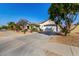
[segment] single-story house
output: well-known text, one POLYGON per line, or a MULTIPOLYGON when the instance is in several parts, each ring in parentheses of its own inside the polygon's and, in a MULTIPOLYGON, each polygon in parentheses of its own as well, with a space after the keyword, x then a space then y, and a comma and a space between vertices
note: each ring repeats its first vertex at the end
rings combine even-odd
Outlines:
MULTIPOLYGON (((57 32, 56 29, 56 23, 55 25, 54 21, 48 20, 46 21, 45 21, 41 23, 40 24, 40 29, 44 31, 48 31, 57 32)), ((58 33, 60 31, 58 27, 58 33)))

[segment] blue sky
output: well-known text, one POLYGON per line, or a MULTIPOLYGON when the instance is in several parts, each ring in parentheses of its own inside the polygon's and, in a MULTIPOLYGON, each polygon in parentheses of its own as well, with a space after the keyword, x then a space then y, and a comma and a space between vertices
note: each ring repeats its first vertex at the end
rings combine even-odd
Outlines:
MULTIPOLYGON (((31 22, 36 23, 42 22, 43 21, 48 20, 49 15, 48 14, 48 10, 51 4, 49 3, 0 3, 0 25, 4 25, 11 21, 16 22, 20 20, 21 18, 26 19, 31 22)), ((79 21, 79 15, 78 15, 76 20, 75 23, 79 21)))
POLYGON ((37 23, 41 22, 45 20, 47 20, 49 15, 48 14, 48 9, 50 6, 50 4, 48 3, 33 3, 35 4, 29 3, 24 3, 26 4, 20 3, 12 3, 14 4, 10 3, 3 3, 1 4, 0 2, 0 25, 4 25, 9 22, 12 21, 16 22, 20 19, 22 18, 25 19, 29 20, 30 22, 37 23))

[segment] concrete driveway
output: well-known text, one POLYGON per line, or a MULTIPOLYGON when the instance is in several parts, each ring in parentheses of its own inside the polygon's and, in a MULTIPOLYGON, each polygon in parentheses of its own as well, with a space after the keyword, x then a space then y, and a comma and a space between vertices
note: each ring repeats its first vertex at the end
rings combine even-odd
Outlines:
POLYGON ((22 36, 16 37, 16 35, 13 37, 11 37, 11 34, 13 33, 8 33, 7 37, 8 36, 9 37, 1 38, 0 39, 0 55, 3 56, 50 56, 48 55, 53 56, 62 56, 67 55, 65 56, 70 55, 79 55, 79 47, 75 47, 62 44, 56 43, 49 43, 48 41, 52 35, 48 36, 50 35, 47 35, 39 33, 33 33, 29 35, 22 36))

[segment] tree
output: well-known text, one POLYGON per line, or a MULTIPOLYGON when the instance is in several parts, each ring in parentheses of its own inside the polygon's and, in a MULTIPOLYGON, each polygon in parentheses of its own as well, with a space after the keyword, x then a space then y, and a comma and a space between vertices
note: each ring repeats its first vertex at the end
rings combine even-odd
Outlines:
POLYGON ((0 28, 1 29, 6 29, 9 28, 5 25, 2 25, 0 28))
POLYGON ((8 27, 10 30, 14 30, 16 26, 15 22, 10 22, 8 23, 8 27))
POLYGON ((0 31, 2 29, 0 25, 0 31))
MULTIPOLYGON (((70 3, 64 3, 66 4, 62 3, 58 4, 60 3, 55 3, 51 4, 51 5, 48 11, 50 16, 48 17, 55 22, 56 26, 59 26, 64 34, 65 34, 65 36, 69 33, 70 33, 72 29, 71 28, 72 23, 75 21, 79 12, 79 4, 75 3, 74 4, 70 3)), ((74 28, 76 28, 75 26, 74 28)))
POLYGON ((25 19, 19 19, 21 20, 17 22, 18 25, 23 27, 24 28, 28 23, 29 22, 25 19))

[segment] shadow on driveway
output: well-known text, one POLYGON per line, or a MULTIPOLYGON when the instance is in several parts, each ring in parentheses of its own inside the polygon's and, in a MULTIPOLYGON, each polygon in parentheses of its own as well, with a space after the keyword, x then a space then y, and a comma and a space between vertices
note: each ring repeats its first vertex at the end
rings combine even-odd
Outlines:
POLYGON ((45 32, 38 32, 41 34, 50 35, 48 36, 53 35, 60 35, 62 34, 55 32, 47 31, 45 32))

